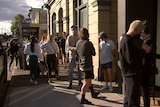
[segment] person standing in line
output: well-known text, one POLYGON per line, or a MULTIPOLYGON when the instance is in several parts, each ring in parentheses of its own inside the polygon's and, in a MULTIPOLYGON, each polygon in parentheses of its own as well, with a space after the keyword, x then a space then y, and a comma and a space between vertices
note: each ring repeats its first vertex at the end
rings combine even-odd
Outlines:
POLYGON ((30 82, 29 80, 30 84, 37 84, 38 82, 37 83, 38 71, 38 57, 40 59, 41 58, 40 45, 39 46, 38 41, 36 37, 35 36, 31 36, 31 38, 30 36, 31 42, 25 45, 24 52, 24 54, 29 55, 29 60, 30 74, 30 82))
POLYGON ((61 48, 60 49, 62 53, 61 52, 62 56, 62 64, 64 64, 64 68, 66 68, 66 43, 67 33, 66 32, 62 32, 62 36, 61 40, 60 44, 61 42, 61 48))
MULTIPOLYGON (((44 76, 42 75, 44 75, 44 71, 48 70, 47 69, 45 61, 46 61, 46 53, 43 52, 43 50, 41 50, 42 56, 43 57, 41 61, 39 63, 39 68, 41 72, 40 71, 40 75, 44 76), (43 69, 42 70, 42 68, 43 68, 43 69)), ((46 41, 46 36, 41 36, 40 44, 40 48, 46 41)))
POLYGON ((122 38, 120 42, 120 55, 121 71, 123 78, 125 82, 124 105, 124 107, 140 107, 140 80, 142 69, 142 54, 140 50, 135 44, 134 38, 139 37, 140 37, 140 33, 143 31, 144 27, 142 21, 138 20, 134 20, 130 25, 128 30, 126 34, 123 34, 122 38))
MULTIPOLYGON (((69 53, 69 70, 68 71, 69 75, 68 73, 69 77, 69 84, 68 89, 72 89, 72 85, 73 75, 73 71, 76 65, 77 54, 75 48, 76 48, 76 44, 79 39, 78 37, 77 30, 77 26, 73 26, 75 25, 71 26, 71 29, 73 33, 73 35, 68 36, 66 42, 66 50, 67 52, 65 53, 69 53)), ((79 67, 77 67, 78 69, 78 78, 79 86, 83 85, 82 84, 81 80, 82 78, 81 77, 81 73, 79 69, 79 67)), ((78 64, 77 66, 79 66, 78 64)))
MULTIPOLYGON (((46 44, 46 36, 42 36, 40 42, 40 48, 45 42, 46 44)), ((47 53, 43 53, 42 49, 41 52, 43 56, 43 61, 45 61, 45 57, 46 55, 45 54, 47 53)))
POLYGON ((63 36, 58 33, 56 33, 55 38, 55 40, 58 45, 60 53, 59 54, 59 58, 57 59, 60 59, 62 64, 63 64, 62 57, 61 42, 62 37, 63 36))
POLYGON ((14 60, 15 57, 16 61, 16 68, 18 65, 18 55, 19 47, 17 41, 13 39, 13 40, 10 41, 9 48, 10 56, 11 60, 9 65, 9 69, 11 72, 11 66, 14 60))
POLYGON ((77 43, 76 46, 76 50, 79 57, 79 67, 81 71, 82 72, 84 73, 84 77, 83 84, 81 88, 81 99, 80 103, 83 104, 90 104, 92 103, 85 98, 85 94, 88 87, 90 89, 92 98, 97 98, 97 97, 99 94, 99 92, 95 92, 93 88, 92 81, 93 78, 94 80, 93 65, 93 61, 92 56, 95 56, 96 54, 95 49, 91 41, 89 41, 89 33, 87 29, 85 28, 80 28, 79 32, 78 34, 80 38, 77 43))
POLYGON ((103 73, 104 71, 104 76, 105 84, 103 88, 101 89, 104 90, 105 90, 109 88, 110 93, 111 92, 113 91, 112 82, 113 78, 112 80, 113 77, 112 66, 114 60, 114 56, 116 53, 116 47, 113 41, 109 39, 106 33, 105 32, 101 32, 100 31, 99 36, 101 40, 99 46, 100 44, 100 62, 102 70, 103 73), (109 85, 108 87, 108 83, 109 81, 109 85))
POLYGON ((58 63, 59 48, 58 45, 54 39, 53 35, 49 35, 48 37, 47 35, 47 42, 42 45, 41 48, 44 54, 45 52, 46 54, 46 59, 48 70, 48 72, 49 82, 51 82, 52 84, 53 80, 52 82, 52 77, 53 77, 51 73, 52 71, 52 67, 54 69, 56 78, 59 79, 58 63))
POLYGON ((150 107, 150 93, 149 89, 150 85, 150 81, 151 77, 155 75, 152 68, 155 66, 154 61, 154 56, 153 45, 153 41, 152 41, 148 26, 148 22, 145 20, 144 19, 143 23, 145 27, 145 29, 143 30, 141 34, 141 38, 143 42, 142 48, 145 49, 145 53, 143 61, 143 71, 141 77, 141 89, 144 105, 144 107, 150 107))

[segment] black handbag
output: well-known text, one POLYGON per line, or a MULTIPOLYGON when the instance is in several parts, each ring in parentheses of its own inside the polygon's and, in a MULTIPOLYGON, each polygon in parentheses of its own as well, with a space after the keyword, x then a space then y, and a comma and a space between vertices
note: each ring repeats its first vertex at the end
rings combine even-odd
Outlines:
POLYGON ((159 71, 157 67, 156 66, 152 66, 152 71, 154 74, 158 74, 158 70, 159 71))

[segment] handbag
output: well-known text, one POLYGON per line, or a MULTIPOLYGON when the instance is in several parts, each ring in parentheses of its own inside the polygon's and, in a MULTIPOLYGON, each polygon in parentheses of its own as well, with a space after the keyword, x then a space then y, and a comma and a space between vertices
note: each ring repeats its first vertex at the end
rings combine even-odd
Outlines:
POLYGON ((153 74, 158 74, 158 70, 159 71, 157 67, 156 66, 152 66, 152 70, 153 74))

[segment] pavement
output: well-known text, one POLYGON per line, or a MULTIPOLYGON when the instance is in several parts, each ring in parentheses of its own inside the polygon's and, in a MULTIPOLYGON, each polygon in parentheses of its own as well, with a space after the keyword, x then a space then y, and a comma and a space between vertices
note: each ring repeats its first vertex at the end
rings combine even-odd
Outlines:
MULTIPOLYGON (((80 86, 78 86, 77 75, 76 69, 74 72, 73 89, 67 89, 69 83, 68 82, 68 71, 67 73, 68 68, 64 69, 63 65, 60 65, 60 71, 59 76, 60 74, 60 79, 58 80, 54 79, 54 83, 49 83, 46 75, 38 77, 38 84, 36 85, 30 85, 29 82, 29 70, 24 70, 15 68, 13 64, 11 71, 8 71, 8 81, 10 81, 7 93, 3 107, 123 107, 123 95, 118 93, 117 88, 117 84, 113 81, 114 92, 102 91, 99 90, 103 87, 104 83, 99 81, 93 80, 94 89, 97 91, 100 91, 100 93, 96 99, 91 97, 89 90, 87 90, 86 95, 86 99, 87 99, 93 103, 90 105, 84 104, 80 104, 80 97, 81 99, 80 90, 80 86)), ((159 107, 159 105, 156 101, 156 106, 150 106, 153 107, 159 107)))

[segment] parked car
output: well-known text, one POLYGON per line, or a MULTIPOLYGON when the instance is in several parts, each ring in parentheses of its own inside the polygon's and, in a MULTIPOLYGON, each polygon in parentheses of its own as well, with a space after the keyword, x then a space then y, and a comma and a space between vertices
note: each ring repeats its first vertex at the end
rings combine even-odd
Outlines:
POLYGON ((8 88, 9 81, 8 83, 7 79, 7 54, 6 50, 7 52, 7 47, 3 46, 1 40, 0 42, 0 107, 2 107, 2 106, 4 102, 4 101, 8 88))
POLYGON ((6 48, 4 48, 4 45, 3 47, 1 40, 0 42, 0 83, 6 82, 7 80, 7 57, 6 48))

